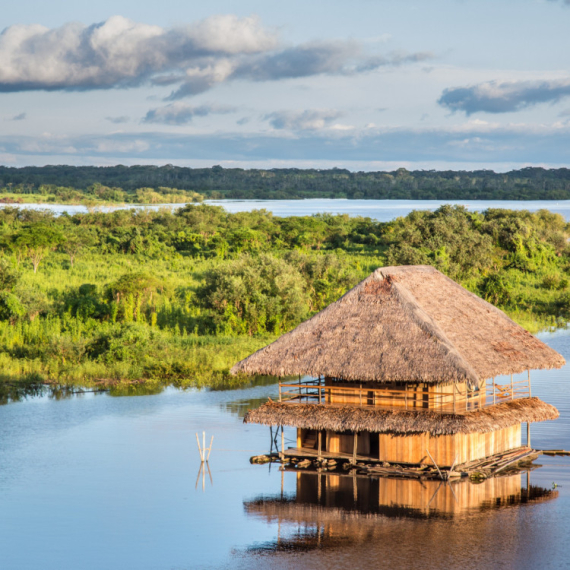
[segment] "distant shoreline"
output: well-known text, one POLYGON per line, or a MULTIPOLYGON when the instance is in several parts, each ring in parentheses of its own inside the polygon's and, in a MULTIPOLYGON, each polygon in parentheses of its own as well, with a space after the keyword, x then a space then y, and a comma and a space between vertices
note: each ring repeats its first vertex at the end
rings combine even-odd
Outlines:
POLYGON ((0 165, 0 196, 27 201, 34 195, 53 203, 74 203, 89 199, 99 202, 154 203, 165 202, 168 195, 170 202, 198 201, 204 199, 256 199, 279 200, 309 199, 424 200, 542 200, 557 201, 570 199, 570 168, 550 169, 529 167, 500 174, 490 170, 466 171, 409 171, 403 168, 392 171, 356 172, 335 168, 326 170, 286 168, 265 170, 213 167, 196 169, 171 165, 159 166, 116 166, 108 167, 80 166, 7 167, 0 165))

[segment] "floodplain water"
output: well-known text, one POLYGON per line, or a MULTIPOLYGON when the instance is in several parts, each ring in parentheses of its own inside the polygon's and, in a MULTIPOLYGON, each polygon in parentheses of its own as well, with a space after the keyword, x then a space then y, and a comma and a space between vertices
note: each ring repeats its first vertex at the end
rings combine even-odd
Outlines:
MULTIPOLYGON (((0 406, 0 569, 5 570, 153 570, 270 568, 337 569, 375 568, 470 569, 554 569, 570 567, 570 457, 541 457, 535 462, 543 467, 525 473, 477 485, 464 481, 453 485, 358 478, 280 472, 276 464, 250 465, 249 456, 269 451, 269 429, 241 423, 244 411, 277 394, 277 385, 269 384, 234 390, 178 390, 170 388, 157 395, 116 397, 105 394, 86 394, 58 400, 47 395, 0 406), (204 432, 214 439, 208 470, 201 472, 195 434, 204 432)), ((570 364, 559 370, 532 372, 533 394, 559 407, 560 419, 532 425, 532 443, 535 448, 570 449, 570 364)), ((570 330, 559 330, 539 337, 570 360, 570 330)), ((286 439, 292 442, 293 430, 285 430, 286 439)))
MULTIPOLYGON (((203 203, 222 206, 231 213, 264 209, 279 217, 294 216, 306 216, 320 213, 341 214, 368 217, 378 221, 385 222, 400 216, 405 216, 413 210, 434 210, 445 204, 461 205, 472 211, 483 211, 489 208, 498 208, 535 211, 545 209, 563 215, 566 220, 570 221, 570 200, 563 201, 465 200, 461 201, 447 200, 360 200, 338 199, 309 199, 305 200, 207 200, 203 203)), ((88 212, 87 207, 80 205, 40 204, 0 204, 0 207, 17 207, 35 209, 46 209, 60 215, 65 212, 71 215, 88 212)), ((95 209, 105 212, 121 209, 150 209, 157 210, 163 208, 174 210, 181 208, 185 204, 138 205, 130 204, 102 206, 95 209)))

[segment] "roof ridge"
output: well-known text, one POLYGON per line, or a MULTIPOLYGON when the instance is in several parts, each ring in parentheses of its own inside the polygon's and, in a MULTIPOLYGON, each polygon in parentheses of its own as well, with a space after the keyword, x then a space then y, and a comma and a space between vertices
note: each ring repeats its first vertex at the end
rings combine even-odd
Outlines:
MULTIPOLYGON (((467 381, 472 385, 477 385, 479 381, 479 377, 473 368, 463 356, 442 329, 428 313, 424 310, 411 291, 393 279, 390 284, 392 288, 412 319, 423 332, 438 339, 447 352, 447 355, 451 360, 454 366, 463 372, 467 381)), ((379 272, 385 279, 386 277, 380 270, 379 272)))

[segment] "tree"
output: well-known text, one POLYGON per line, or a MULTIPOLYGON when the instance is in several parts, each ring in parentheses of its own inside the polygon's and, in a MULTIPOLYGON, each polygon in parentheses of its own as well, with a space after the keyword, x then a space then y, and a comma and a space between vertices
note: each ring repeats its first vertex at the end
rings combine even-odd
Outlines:
POLYGON ((205 284, 197 290, 197 296, 203 305, 212 311, 213 321, 218 330, 225 333, 246 333, 251 335, 268 331, 278 333, 298 323, 308 312, 308 298, 303 278, 297 269, 285 261, 266 254, 255 257, 243 253, 239 258, 232 262, 216 268, 206 274, 205 284))
POLYGON ((17 235, 15 239, 15 243, 18 249, 25 251, 32 263, 35 274, 41 262, 49 252, 56 248, 64 239, 63 234, 59 228, 45 225, 31 225, 22 229, 17 235))
POLYGON ((111 285, 109 290, 114 301, 117 307, 122 309, 122 317, 127 322, 133 319, 137 322, 142 315, 142 306, 145 301, 152 302, 153 293, 162 288, 163 284, 157 279, 144 273, 131 273, 124 275, 111 285))
POLYGON ((70 257, 70 266, 73 267, 76 259, 87 247, 95 245, 96 239, 88 230, 77 228, 67 228, 63 243, 61 245, 61 249, 70 257))

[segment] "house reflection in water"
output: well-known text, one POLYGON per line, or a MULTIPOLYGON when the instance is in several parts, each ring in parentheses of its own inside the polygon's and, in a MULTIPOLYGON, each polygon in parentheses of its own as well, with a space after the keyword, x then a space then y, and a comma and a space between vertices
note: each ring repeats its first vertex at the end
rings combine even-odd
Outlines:
POLYGON ((277 541, 262 546, 261 550, 277 551, 296 549, 304 550, 320 547, 355 544, 379 538, 386 530, 386 524, 391 519, 418 518, 459 518, 486 510, 554 499, 558 496, 558 491, 530 485, 530 472, 486 479, 478 484, 465 480, 448 483, 433 480, 423 481, 407 479, 356 477, 344 474, 324 474, 313 472, 298 472, 295 495, 279 494, 267 497, 261 497, 243 503, 247 514, 278 525, 277 541))

